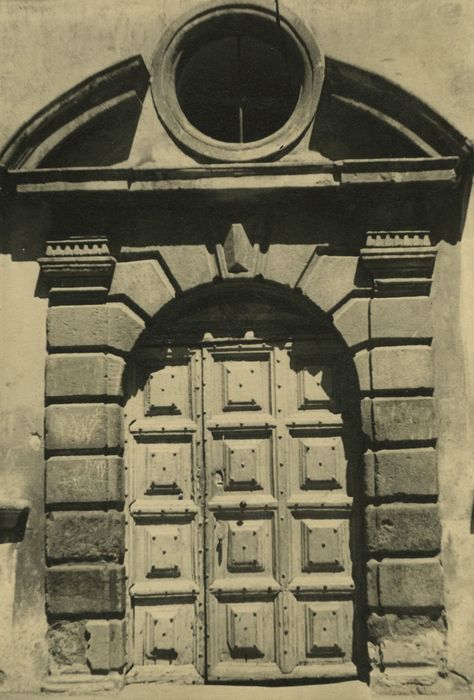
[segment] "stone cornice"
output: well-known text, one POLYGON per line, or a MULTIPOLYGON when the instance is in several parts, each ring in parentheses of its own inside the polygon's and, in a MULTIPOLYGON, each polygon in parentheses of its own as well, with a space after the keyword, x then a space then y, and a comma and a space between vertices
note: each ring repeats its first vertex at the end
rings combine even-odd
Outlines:
POLYGON ((2 190, 20 195, 62 195, 74 193, 81 194, 119 194, 199 191, 203 192, 232 191, 258 191, 309 190, 317 188, 335 188, 374 185, 436 184, 451 187, 459 181, 458 170, 461 160, 456 157, 435 158, 379 159, 316 163, 290 162, 243 164, 226 164, 180 168, 127 168, 84 168, 62 169, 10 170, 5 173, 2 190))

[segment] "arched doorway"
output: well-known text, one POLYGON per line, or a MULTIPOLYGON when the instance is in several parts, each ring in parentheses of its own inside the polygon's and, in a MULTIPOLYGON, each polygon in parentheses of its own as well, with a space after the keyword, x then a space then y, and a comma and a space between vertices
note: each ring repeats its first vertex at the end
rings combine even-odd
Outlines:
POLYGON ((143 338, 129 374, 129 398, 125 412, 127 443, 129 539, 128 571, 133 648, 129 680, 169 680, 185 682, 246 682, 356 677, 358 673, 360 637, 354 621, 354 606, 360 618, 360 592, 357 498, 361 452, 354 373, 342 341, 316 307, 309 309, 295 293, 271 293, 266 285, 247 283, 243 298, 241 283, 226 282, 169 304, 143 338))
MULTIPOLYGON (((446 671, 443 578, 437 480, 438 439, 431 343, 445 281, 457 275, 438 273, 438 290, 431 299, 431 279, 440 241, 441 259, 455 261, 445 251, 460 238, 464 188, 470 183, 470 152, 464 138, 424 105, 380 77, 326 57, 324 84, 311 69, 296 75, 298 84, 315 77, 306 105, 282 143, 278 129, 257 153, 245 134, 249 114, 241 113, 242 143, 220 142, 221 152, 209 152, 202 136, 187 144, 162 110, 170 78, 214 64, 187 41, 186 63, 164 74, 163 90, 157 92, 160 60, 148 66, 136 55, 87 80, 37 114, 3 150, 5 202, 22 216, 11 216, 12 263, 25 260, 23 245, 27 231, 33 260, 42 249, 40 294, 48 292, 45 440, 46 489, 30 486, 39 521, 46 521, 46 598, 38 587, 40 614, 48 622, 49 675, 45 689, 113 687, 124 678, 195 680, 309 680, 360 674, 369 640, 372 686, 405 692, 419 687, 420 673, 431 689, 444 682, 446 671), (134 356, 126 415, 126 472, 142 480, 123 491, 123 367, 134 356), (338 337, 323 315, 296 302, 303 294, 326 312, 344 339, 338 337), (364 502, 366 534, 357 548, 359 507, 364 502), (324 472, 320 451, 335 456, 337 468, 324 472), (362 480, 360 432, 364 431, 364 485, 362 480), (339 546, 338 531, 343 545, 330 561, 320 557, 339 546), (172 559, 176 546, 188 560, 172 559), (333 541, 321 539, 322 523, 333 541)), ((208 49, 260 45, 260 37, 210 36, 208 49)), ((193 80, 182 83, 180 117, 188 115, 193 80)), ((262 37, 274 47, 274 17, 262 37)))

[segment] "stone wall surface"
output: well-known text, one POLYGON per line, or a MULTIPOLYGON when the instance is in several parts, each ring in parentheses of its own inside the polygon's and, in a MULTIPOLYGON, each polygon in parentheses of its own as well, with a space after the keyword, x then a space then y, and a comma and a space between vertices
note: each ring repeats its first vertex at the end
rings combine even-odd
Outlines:
MULTIPOLYGON (((41 205, 12 205, 2 220, 1 316, 2 426, 0 467, 5 498, 29 500, 30 510, 23 541, 0 543, 0 579, 3 601, 0 623, 0 677, 4 689, 38 690, 47 667, 46 612, 49 616, 50 670, 106 672, 123 668, 125 600, 121 506, 124 496, 121 450, 121 374, 128 354, 148 321, 175 293, 156 260, 117 263, 108 304, 60 305, 49 308, 36 259, 43 254, 49 214, 41 205), (47 611, 44 586, 45 555, 49 558, 47 611), (44 464, 45 424, 48 459, 44 464), (51 355, 46 356, 46 328, 51 355), (44 491, 49 513, 44 519, 44 491), (64 619, 73 612, 80 620, 64 619)), ((367 449, 364 457, 368 558, 369 639, 377 663, 393 680, 380 680, 383 690, 400 689, 399 666, 412 666, 418 682, 406 687, 430 688, 438 668, 462 680, 473 680, 474 659, 472 579, 474 575, 472 427, 474 416, 474 282, 474 224, 470 207, 461 244, 439 244, 431 300, 423 296, 347 300, 334 312, 334 321, 349 347, 355 348, 363 403, 367 449), (413 527, 423 535, 413 538, 413 527)), ((89 75, 133 54, 141 53, 147 64, 163 29, 182 12, 200 4, 194 0, 108 0, 20 2, 4 0, 1 4, 0 86, 5 107, 0 116, 1 141, 47 102, 89 75)), ((474 7, 470 1, 418 0, 391 4, 381 0, 333 1, 287 0, 285 4, 314 28, 327 54, 383 75, 425 100, 468 136, 472 134, 474 7)), ((350 291, 357 258, 350 256, 334 278, 333 261, 326 263, 327 288, 319 292, 310 271, 302 283, 304 293, 328 310, 350 291)), ((194 281, 182 271, 185 254, 191 262, 198 246, 168 247, 162 254, 183 290, 194 281)), ((191 266, 198 282, 213 279, 203 245, 201 266, 191 266)))

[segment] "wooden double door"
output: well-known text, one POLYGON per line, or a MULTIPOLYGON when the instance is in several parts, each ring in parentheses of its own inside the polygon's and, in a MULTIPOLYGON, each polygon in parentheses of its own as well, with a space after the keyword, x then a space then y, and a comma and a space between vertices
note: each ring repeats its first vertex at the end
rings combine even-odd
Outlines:
POLYGON ((335 348, 312 339, 266 343, 248 339, 216 341, 194 347, 171 345, 147 349, 136 378, 137 389, 126 410, 128 432, 126 460, 129 477, 128 567, 133 668, 128 679, 188 682, 232 682, 356 676, 353 660, 353 608, 354 586, 349 542, 352 502, 346 487, 347 465, 340 394, 344 389, 339 355, 335 348))

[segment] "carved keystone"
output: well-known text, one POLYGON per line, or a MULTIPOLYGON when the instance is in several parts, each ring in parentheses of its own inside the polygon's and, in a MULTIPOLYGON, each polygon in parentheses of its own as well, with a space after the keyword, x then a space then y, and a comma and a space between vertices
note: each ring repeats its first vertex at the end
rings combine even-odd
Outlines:
POLYGON ((228 272, 233 273, 249 272, 252 264, 253 247, 242 224, 238 223, 233 223, 230 228, 223 246, 224 256, 228 272))

